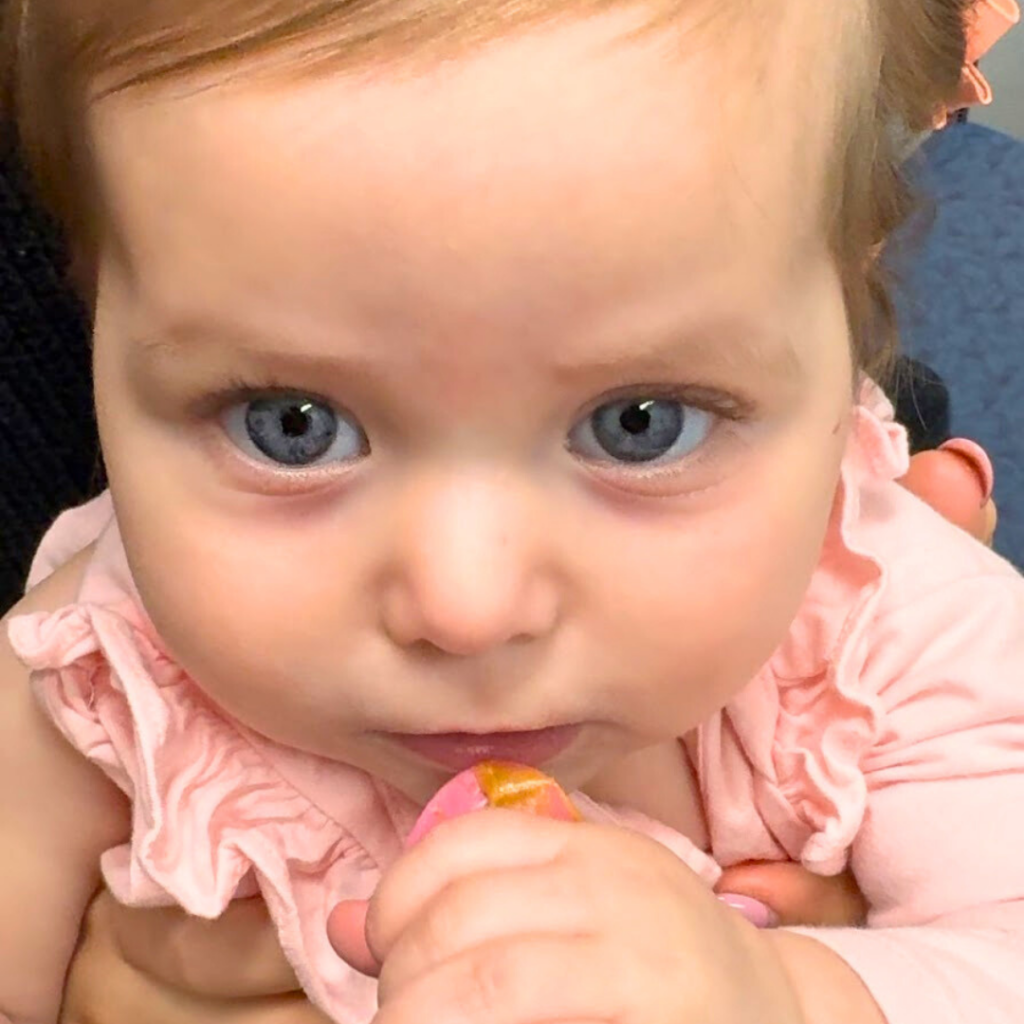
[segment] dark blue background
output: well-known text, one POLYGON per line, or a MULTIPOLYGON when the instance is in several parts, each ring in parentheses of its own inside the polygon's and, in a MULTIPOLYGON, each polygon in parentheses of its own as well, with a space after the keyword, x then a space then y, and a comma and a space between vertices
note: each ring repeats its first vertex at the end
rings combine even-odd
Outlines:
POLYGON ((996 469, 996 497, 1001 514, 996 548, 1019 566, 1024 566, 1024 144, 975 124, 955 124, 927 141, 915 161, 920 185, 933 199, 932 219, 922 248, 907 252, 896 269, 905 279, 897 295, 904 351, 933 365, 945 379, 950 391, 953 434, 974 438, 988 450, 996 469))

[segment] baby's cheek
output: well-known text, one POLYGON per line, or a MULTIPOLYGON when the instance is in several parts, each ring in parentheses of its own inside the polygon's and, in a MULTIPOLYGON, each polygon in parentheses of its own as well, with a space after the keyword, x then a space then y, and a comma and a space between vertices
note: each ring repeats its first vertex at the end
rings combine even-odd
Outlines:
POLYGON ((351 630, 351 590, 343 573, 329 571, 331 557, 320 546, 317 558, 307 549, 318 546, 310 531, 282 532, 270 538, 255 523, 216 523, 197 515, 192 528, 183 528, 180 516, 173 530, 154 524, 145 541, 146 554, 135 573, 148 613, 172 656, 218 702, 244 717, 288 714, 289 695, 302 705, 303 688, 320 675, 308 665, 325 660, 325 647, 342 647, 351 630))
POLYGON ((783 640, 798 609, 817 555, 814 524, 802 531, 789 510, 758 498, 722 504, 706 516, 666 525, 666 530, 605 547, 607 577, 593 583, 608 595, 603 621, 595 632, 601 643, 613 645, 619 670, 615 677, 626 681, 626 691, 619 695, 620 708, 642 733, 683 733, 720 708, 751 679, 783 640))
POLYGON ((714 567, 708 567, 709 591, 707 603, 698 610, 708 635, 716 638, 724 673, 751 676, 769 658, 788 633, 802 603, 821 556, 822 547, 835 498, 835 468, 824 463, 811 477, 820 483, 808 487, 803 484, 804 477, 780 475, 723 515, 715 541, 709 540, 709 560, 714 559, 714 567))

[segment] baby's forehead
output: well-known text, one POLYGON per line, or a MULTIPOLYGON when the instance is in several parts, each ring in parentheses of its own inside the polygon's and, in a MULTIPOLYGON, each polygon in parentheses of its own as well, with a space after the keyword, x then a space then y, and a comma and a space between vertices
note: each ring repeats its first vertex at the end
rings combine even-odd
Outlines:
MULTIPOLYGON (((812 186, 789 145, 773 150, 783 132, 744 110, 701 100, 700 86, 717 67, 714 53, 682 55, 655 34, 623 40, 630 25, 612 14, 503 40, 458 61, 404 75, 365 70, 324 73, 290 81, 245 79, 208 89, 180 88, 110 97, 94 109, 100 177, 129 265, 127 279, 144 283, 127 305, 144 328, 182 309, 205 339, 224 334, 211 326, 238 308, 268 338, 301 336, 304 349, 327 360, 349 345, 353 364, 387 351, 398 358, 489 372, 527 357, 559 371, 620 361, 634 342, 659 350, 646 361, 653 379, 676 337, 690 335, 709 353, 736 339, 789 333, 777 321, 813 268, 797 269, 814 233, 812 186)), ((825 249, 822 231, 813 256, 825 249)))
MULTIPOLYGON (((827 104, 809 102, 808 91, 788 63, 763 58, 761 72, 746 77, 739 72, 754 36, 727 38, 716 24, 650 29, 649 9, 623 8, 597 15, 530 27, 442 62, 366 64, 296 76, 281 68, 273 75, 172 81, 141 92, 129 91, 102 100, 92 109, 101 175, 124 182, 135 151, 166 152, 165 175, 173 162, 228 166, 245 161, 244 151, 272 169, 275 148, 283 146, 298 156, 292 169, 313 186, 323 167, 345 172, 333 184, 339 202, 344 191, 395 191, 398 206, 408 205, 412 188, 425 203, 449 204, 455 216, 464 197, 489 198, 493 206, 521 199, 550 206, 555 222, 583 209, 591 217, 628 222, 637 202, 660 183, 667 198, 706 191, 707 213, 718 218, 722 232, 750 216, 730 206, 759 207, 765 221, 814 220, 828 155, 827 104), (613 196, 601 187, 601 178, 617 181, 613 196)), ((485 202, 476 206, 475 215, 500 214, 485 202)))

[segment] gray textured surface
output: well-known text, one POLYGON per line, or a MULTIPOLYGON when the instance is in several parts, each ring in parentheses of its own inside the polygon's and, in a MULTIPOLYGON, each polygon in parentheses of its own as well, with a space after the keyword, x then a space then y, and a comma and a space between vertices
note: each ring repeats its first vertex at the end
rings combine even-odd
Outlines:
POLYGON ((996 497, 1002 513, 997 548, 1014 562, 1024 567, 1024 144, 976 124, 955 125, 931 139, 922 150, 921 183, 934 198, 936 209, 923 251, 916 253, 903 272, 906 281, 898 298, 905 351, 929 362, 944 376, 950 389, 954 433, 976 439, 988 449, 996 468, 996 497))
POLYGON ((994 91, 994 101, 991 106, 973 109, 971 113, 972 121, 1006 132, 1020 139, 1024 139, 1024 24, 1019 24, 1004 37, 980 64, 994 91))

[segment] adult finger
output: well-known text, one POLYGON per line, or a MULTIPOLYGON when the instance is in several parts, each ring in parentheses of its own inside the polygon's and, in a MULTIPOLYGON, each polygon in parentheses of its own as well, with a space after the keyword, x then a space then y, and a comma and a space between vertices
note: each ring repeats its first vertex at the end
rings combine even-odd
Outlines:
POLYGON ((257 998, 231 999, 201 996, 166 985, 151 974, 140 971, 126 961, 113 933, 111 911, 116 905, 108 893, 102 893, 94 901, 85 918, 81 939, 69 969, 59 1024, 162 1024, 329 1024, 328 1019, 298 992, 257 998))
POLYGON ((243 998, 290 994, 301 990, 292 969, 281 951, 276 932, 263 901, 257 898, 234 901, 219 919, 212 921, 191 917, 178 908, 141 909, 124 907, 107 897, 106 922, 125 961, 136 970, 160 980, 164 984, 200 996, 222 998, 243 998))
POLYGON ((867 917, 867 903, 850 871, 835 877, 824 877, 811 873, 800 865, 788 862, 752 862, 727 868, 716 888, 718 895, 728 904, 735 895, 757 901, 772 911, 775 917, 771 925, 837 927, 862 925, 867 917))

